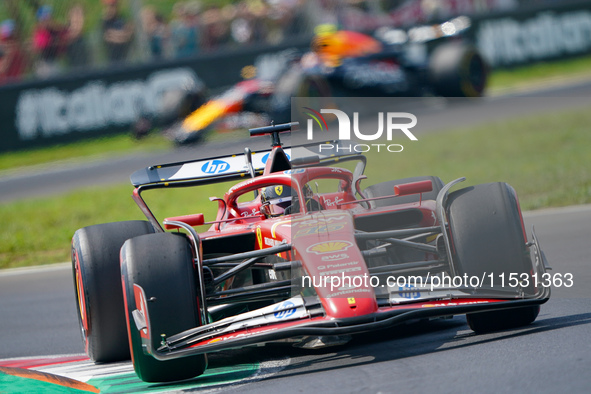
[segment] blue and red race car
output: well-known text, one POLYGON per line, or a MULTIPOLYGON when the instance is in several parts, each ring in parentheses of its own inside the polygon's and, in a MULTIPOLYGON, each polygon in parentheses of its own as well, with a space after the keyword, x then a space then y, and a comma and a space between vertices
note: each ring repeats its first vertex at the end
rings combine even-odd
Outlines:
MULTIPOLYGON (((205 98, 203 87, 199 87, 193 92, 177 93, 171 103, 178 103, 173 115, 161 120, 173 125, 165 128, 167 136, 181 144, 198 141, 210 130, 215 127, 216 122, 231 114, 246 113, 264 114, 276 123, 290 122, 290 98, 295 97, 402 97, 432 95, 448 97, 481 97, 485 90, 489 71, 482 57, 466 36, 471 21, 465 17, 459 17, 441 24, 415 27, 407 31, 384 28, 377 30, 373 36, 353 31, 341 31, 328 27, 319 30, 312 42, 310 51, 302 53, 294 49, 264 56, 253 66, 244 67, 242 74, 246 79, 224 92, 209 99, 205 98)), ((146 132, 151 125, 138 127, 146 132)))

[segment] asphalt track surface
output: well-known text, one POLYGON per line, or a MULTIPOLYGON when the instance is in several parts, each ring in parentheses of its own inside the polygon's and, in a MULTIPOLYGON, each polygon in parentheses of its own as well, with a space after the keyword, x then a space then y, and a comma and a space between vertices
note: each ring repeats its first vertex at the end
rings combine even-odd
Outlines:
MULTIPOLYGON (((218 386, 228 391, 265 393, 288 392, 462 392, 588 392, 591 385, 591 342, 589 338, 591 318, 591 245, 591 207, 585 206, 525 213, 528 234, 533 224, 554 273, 573 273, 573 288, 554 288, 551 300, 542 307, 542 311, 535 323, 527 327, 484 335, 474 335, 462 317, 408 325, 382 332, 356 337, 346 346, 315 351, 305 351, 277 345, 260 348, 239 350, 211 356, 214 364, 229 365, 238 360, 267 361, 288 359, 288 365, 257 381, 238 386, 218 386)), ((83 353, 76 319, 74 293, 70 269, 66 264, 31 270, 11 270, 0 273, 0 358, 83 353)), ((588 108, 591 101, 591 82, 574 85, 458 104, 432 100, 426 105, 420 105, 421 133, 435 132, 446 126, 462 126, 484 121, 546 112, 550 109, 588 108)), ((0 202, 39 195, 55 194, 90 184, 109 184, 128 181, 128 173, 147 165, 184 160, 202 156, 198 147, 181 149, 155 156, 138 155, 104 162, 86 163, 34 172, 14 174, 0 178, 0 202)), ((208 156, 214 147, 218 154, 241 152, 244 142, 208 147, 208 156)), ((269 142, 260 140, 260 147, 269 142)))
MULTIPOLYGON (((547 393, 565 392, 580 393, 588 392, 591 382, 591 344, 589 337, 591 326, 591 282, 589 230, 591 219, 591 205, 525 213, 525 222, 528 229, 534 226, 542 247, 555 273, 573 273, 574 287, 553 288, 551 300, 544 305, 536 322, 528 327, 477 336, 468 327, 463 317, 412 324, 381 332, 358 336, 345 346, 315 351, 304 351, 281 345, 232 351, 212 356, 209 364, 230 366, 236 362, 280 360, 286 365, 261 380, 241 385, 216 386, 225 391, 261 393, 336 392, 423 392, 496 393, 500 392, 547 393)), ((83 353, 75 313, 74 292, 70 268, 64 264, 49 268, 6 271, 0 274, 0 359, 26 356, 83 353)))

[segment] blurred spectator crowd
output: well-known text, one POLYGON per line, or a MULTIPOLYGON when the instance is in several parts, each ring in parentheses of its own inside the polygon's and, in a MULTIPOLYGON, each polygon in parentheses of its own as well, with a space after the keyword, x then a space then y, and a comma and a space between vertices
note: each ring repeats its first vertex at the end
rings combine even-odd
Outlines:
POLYGON ((1 0, 0 5, 0 25, 0 85, 26 77, 47 78, 68 71, 84 70, 95 66, 191 57, 197 54, 243 47, 251 44, 266 45, 277 44, 295 37, 311 33, 316 25, 327 23, 354 30, 371 30, 385 24, 403 26, 429 22, 436 17, 452 16, 460 12, 476 13, 514 9, 520 6, 543 3, 552 4, 557 0, 221 0, 191 0, 187 1, 149 0, 45 0, 1 0))
POLYGON ((303 4, 308 0, 244 0, 220 6, 213 2, 206 5, 197 0, 172 2, 169 14, 160 13, 155 5, 144 5, 142 0, 101 0, 100 21, 93 29, 88 27, 88 11, 82 1, 67 8, 57 10, 49 4, 40 4, 34 0, 6 0, 8 7, 16 17, 0 21, 0 84, 21 79, 29 75, 39 78, 48 78, 70 70, 83 70, 91 66, 189 57, 201 53, 240 47, 253 44, 277 44, 288 38, 306 33, 303 4), (23 28, 21 21, 31 19, 30 15, 22 16, 24 11, 34 14, 32 26, 29 30, 23 28), (38 7, 26 7, 29 3, 38 7))
POLYGON ((141 12, 141 23, 151 58, 160 58, 173 57, 178 58, 190 56, 203 51, 211 51, 225 47, 233 47, 255 44, 277 44, 287 37, 299 35, 305 32, 303 0, 244 0, 223 6, 212 5, 205 7, 198 1, 177 2, 173 5, 170 21, 152 6, 145 6, 141 12))

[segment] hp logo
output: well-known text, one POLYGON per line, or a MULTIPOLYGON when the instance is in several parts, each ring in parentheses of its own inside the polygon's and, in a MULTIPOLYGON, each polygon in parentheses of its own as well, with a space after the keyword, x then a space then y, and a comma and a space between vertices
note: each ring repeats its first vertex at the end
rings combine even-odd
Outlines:
POLYGON ((281 304, 277 306, 274 310, 278 310, 280 311, 274 313, 274 317, 278 319, 283 319, 288 317, 294 314, 296 310, 295 305, 290 301, 286 301, 281 304))
POLYGON ((201 169, 204 173, 211 174, 217 174, 222 173, 230 169, 230 164, 224 161, 220 160, 213 160, 207 162, 203 165, 201 169))

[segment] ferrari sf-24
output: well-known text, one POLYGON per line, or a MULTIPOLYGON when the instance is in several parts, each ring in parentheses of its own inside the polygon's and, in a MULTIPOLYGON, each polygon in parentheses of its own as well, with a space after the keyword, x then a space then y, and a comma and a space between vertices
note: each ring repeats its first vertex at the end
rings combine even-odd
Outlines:
POLYGON ((535 234, 528 241, 515 189, 503 182, 474 185, 452 191, 464 178, 444 184, 437 176, 424 176, 387 181, 364 188, 366 156, 337 149, 339 141, 333 141, 333 151, 310 145, 282 147, 279 134, 291 130, 292 123, 251 129, 251 136, 272 136, 272 149, 253 153, 247 148, 242 154, 151 166, 132 174, 133 198, 148 220, 93 225, 77 230, 72 239, 72 263, 80 327, 87 354, 95 363, 131 359, 137 375, 146 382, 167 382, 197 377, 207 369, 207 353, 277 342, 310 349, 346 343, 352 336, 392 327, 410 321, 465 315, 470 328, 478 333, 526 325, 535 321, 541 305, 549 299, 550 289, 536 283, 548 267, 535 234), (222 197, 209 198, 218 215, 207 223, 202 212, 157 220, 141 194, 147 190, 189 187, 228 181, 235 182, 222 197))

